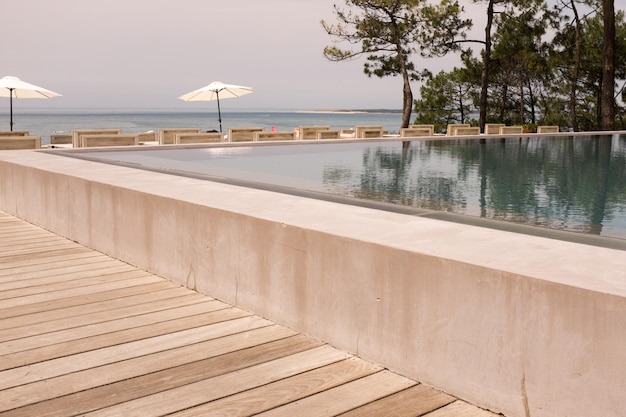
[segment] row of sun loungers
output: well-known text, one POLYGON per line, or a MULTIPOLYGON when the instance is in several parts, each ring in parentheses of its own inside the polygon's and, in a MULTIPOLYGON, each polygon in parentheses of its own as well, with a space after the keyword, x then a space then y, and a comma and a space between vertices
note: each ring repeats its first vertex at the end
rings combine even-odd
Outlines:
MULTIPOLYGON (((329 126, 301 126, 291 131, 269 131, 262 127, 245 127, 229 128, 226 135, 218 132, 203 132, 197 128, 164 128, 156 132, 124 133, 119 129, 84 129, 74 130, 69 134, 53 134, 50 138, 50 147, 71 147, 75 148, 92 147, 146 145, 154 144, 164 145, 227 142, 308 140, 320 140, 350 138, 379 138, 389 135, 381 126, 357 126, 353 129, 345 130, 334 130, 329 126)), ((34 149, 41 148, 41 137, 29 135, 27 131, 0 132, 0 149, 34 149)), ((435 136, 434 125, 416 125, 400 129, 399 137, 412 137, 435 136)), ((480 128, 464 124, 449 124, 445 136, 481 135, 480 128)), ((520 126, 507 126, 503 124, 486 124, 484 135, 501 134, 522 134, 524 129, 520 126)), ((536 133, 559 133, 559 126, 539 126, 536 133)))
MULTIPOLYGON (((484 132, 486 135, 499 134, 520 134, 525 132, 522 126, 508 126, 504 124, 486 124, 484 132)), ((447 129, 446 136, 477 135, 481 134, 480 127, 473 127, 468 124, 448 124, 447 129)), ((542 134, 547 133, 559 133, 559 126, 548 126, 544 125, 538 127, 536 132, 542 134)))

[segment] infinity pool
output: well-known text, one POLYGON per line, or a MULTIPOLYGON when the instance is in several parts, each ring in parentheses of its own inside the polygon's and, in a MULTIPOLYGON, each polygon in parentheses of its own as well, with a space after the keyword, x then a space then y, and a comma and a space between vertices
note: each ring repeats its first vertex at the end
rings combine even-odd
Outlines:
POLYGON ((320 198, 343 198, 354 201, 371 201, 387 207, 443 212, 617 238, 626 239, 626 135, 574 136, 439 140, 406 142, 390 140, 356 142, 267 144, 239 146, 82 151, 74 156, 102 162, 120 164, 181 175, 201 176, 207 179, 291 193, 309 192, 320 198))

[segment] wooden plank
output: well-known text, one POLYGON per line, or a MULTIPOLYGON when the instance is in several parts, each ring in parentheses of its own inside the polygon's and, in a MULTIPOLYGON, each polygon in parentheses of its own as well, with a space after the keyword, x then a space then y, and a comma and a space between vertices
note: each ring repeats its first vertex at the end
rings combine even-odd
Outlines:
MULTIPOLYGON (((113 317, 108 321, 85 324, 43 333, 3 342, 0 346, 0 353, 4 355, 66 342, 122 330, 127 328, 138 327, 152 323, 162 321, 169 317, 182 317, 186 314, 208 308, 203 304, 210 303, 221 303, 206 297, 200 296, 180 288, 167 291, 151 293, 152 297, 148 300, 141 296, 136 296, 143 307, 140 314, 123 316, 117 319, 113 317), (151 303, 159 300, 157 294, 163 300, 168 300, 167 302, 151 303)), ((117 310, 107 308, 99 311, 117 310)), ((69 314, 65 316, 73 318, 74 314, 69 314)), ((53 327, 61 327, 56 323, 53 327)))
POLYGON ((22 367, 14 368, 0 372, 0 390, 87 369, 146 355, 157 352, 183 346, 187 344, 193 344, 234 333, 241 332, 270 325, 268 321, 255 316, 251 316, 210 325, 190 329, 119 345, 81 353, 62 358, 55 359, 22 367))
POLYGON ((64 308, 114 300, 127 301, 129 297, 133 297, 137 295, 146 295, 150 293, 174 289, 180 286, 165 280, 159 282, 126 288, 122 288, 98 293, 88 294, 80 296, 39 303, 31 304, 0 310, 0 319, 2 319, 43 312, 64 308))
POLYGON ((3 228, 0 232, 0 248, 3 251, 18 248, 23 249, 40 244, 48 244, 51 242, 67 242, 67 239, 47 232, 39 232, 35 231, 27 233, 20 232, 18 235, 8 234, 3 228))
POLYGON ((419 384, 407 389, 354 409, 346 413, 340 414, 340 417, 376 417, 387 415, 398 417, 409 417, 420 416, 449 404, 457 399, 445 393, 422 384, 419 384))
POLYGON ((76 250, 71 253, 65 253, 45 256, 34 258, 33 257, 24 259, 10 261, 5 259, 0 264, 0 274, 12 274, 16 269, 23 267, 31 268, 36 265, 50 265, 62 261, 71 260, 78 261, 85 258, 101 256, 103 255, 87 248, 83 250, 76 250))
POLYGON ((6 245, 0 253, 0 261, 6 258, 20 255, 33 256, 38 256, 42 251, 59 250, 63 249, 82 248, 80 245, 66 239, 59 239, 43 241, 42 239, 39 239, 30 243, 6 245))
POLYGON ((18 306, 52 301, 67 298, 74 297, 117 289, 159 282, 164 279, 150 274, 144 271, 137 270, 139 276, 120 281, 111 282, 93 285, 41 294, 35 294, 18 298, 13 298, 0 300, 0 310, 18 306))
MULTIPOLYGON (((221 416, 233 417, 253 415, 304 398, 380 371, 383 368, 354 357, 272 383, 258 388, 243 392, 173 414, 171 416, 182 417, 221 416)), ((378 415, 395 415, 382 413, 378 415)))
POLYGON ((416 382, 387 371, 382 371, 377 373, 323 392, 266 412, 257 415, 267 417, 289 416, 310 417, 334 416, 359 406, 413 386, 416 382))
POLYGON ((114 406, 84 414, 86 416, 121 416, 130 417, 134 416, 143 417, 147 415, 163 415, 186 409, 215 399, 260 386, 313 369, 346 359, 351 356, 329 346, 323 346, 257 365, 176 388, 146 396, 114 406))
POLYGON ((78 372, 5 390, 0 392, 0 410, 25 407, 2 415, 41 416, 60 416, 73 415, 106 407, 217 376, 318 347, 320 343, 308 339, 280 326, 269 326, 220 338, 190 346, 174 349, 78 372))
MULTIPOLYGON (((215 301, 204 303, 194 304, 188 307, 183 316, 179 317, 182 309, 176 309, 166 310, 158 313, 170 313, 170 316, 165 317, 167 320, 136 326, 126 320, 117 320, 105 323, 101 326, 96 326, 102 333, 85 338, 84 328, 75 328, 65 331, 65 335, 69 340, 64 342, 6 354, 0 356, 0 371, 93 350, 171 333, 252 315, 242 310, 232 308, 224 308, 222 303, 215 301), (123 330, 111 331, 107 332, 100 327, 107 328, 112 324, 127 324, 123 330)), ((148 320, 154 320, 153 316, 148 320)))
POLYGON ((472 405, 462 401, 457 400, 449 405, 427 414, 423 417, 497 417, 501 414, 496 414, 472 405))
POLYGON ((100 271, 96 273, 83 273, 81 277, 69 280, 61 280, 38 285, 23 286, 19 288, 3 290, 0 291, 0 300, 12 298, 23 298, 39 294, 54 295, 60 294, 66 290, 79 289, 79 288, 89 290, 89 287, 95 287, 100 284, 111 283, 119 281, 128 281, 129 279, 142 278, 151 275, 144 271, 133 268, 126 267, 118 270, 110 270, 100 271))
POLYGON ((50 261, 43 263, 26 263, 25 265, 8 267, 6 269, 4 264, 0 264, 0 279, 3 279, 8 276, 10 280, 14 276, 29 278, 29 274, 33 274, 33 276, 42 276, 37 274, 45 273, 49 270, 56 270, 64 268, 78 267, 93 263, 108 261, 120 262, 100 253, 91 251, 93 252, 86 252, 74 257, 62 257, 61 259, 50 261))
MULTIPOLYGON (((91 313, 77 316, 71 316, 61 319, 52 321, 48 321, 17 327, 13 327, 6 329, 0 331, 0 341, 8 341, 36 335, 42 335, 61 330, 75 328, 81 326, 99 324, 118 319, 141 315, 153 311, 167 310, 181 305, 185 305, 185 300, 177 297, 175 298, 169 298, 112 309, 108 308, 91 313)), ((189 295, 187 303, 196 303, 203 300, 203 296, 197 296, 189 295)))
POLYGON ((69 248, 57 249, 52 248, 45 250, 36 251, 35 253, 16 254, 14 255, 0 256, 0 261, 5 268, 12 264, 24 262, 31 262, 35 259, 41 261, 42 263, 50 259, 58 257, 78 254, 88 252, 93 252, 90 249, 79 246, 74 246, 69 248))
POLYGON ((82 265, 76 265, 72 267, 54 269, 47 271, 39 271, 38 273, 20 274, 16 274, 13 280, 9 278, 0 278, 0 291, 4 291, 21 288, 32 287, 53 283, 82 279, 102 275, 135 270, 136 268, 124 263, 111 260, 110 262, 104 261, 82 265))
POLYGON ((119 281, 127 281, 130 279, 139 278, 152 275, 145 271, 127 266, 121 265, 115 268, 98 270, 97 272, 84 272, 77 277, 68 280, 62 279, 55 282, 50 282, 37 285, 33 284, 26 287, 10 289, 0 291, 0 299, 23 297, 39 294, 47 294, 58 293, 67 290, 82 288, 88 289, 99 285, 119 281))
MULTIPOLYGON (((49 311, 44 310, 39 312, 0 319, 0 330, 25 326, 31 326, 40 323, 53 321, 71 317, 81 317, 86 315, 109 310, 117 310, 124 307, 135 306, 156 301, 179 297, 196 298, 195 302, 210 301, 211 298, 203 296, 183 287, 176 287, 159 291, 154 291, 143 294, 135 295, 114 300, 107 300, 92 303, 53 309, 49 311)), ((189 301, 181 300, 177 307, 189 304, 189 301)))

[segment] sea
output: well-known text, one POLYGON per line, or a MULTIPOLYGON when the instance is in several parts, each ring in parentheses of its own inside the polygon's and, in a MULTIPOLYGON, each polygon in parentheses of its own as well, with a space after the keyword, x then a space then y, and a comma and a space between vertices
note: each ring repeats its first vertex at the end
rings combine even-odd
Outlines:
MULTIPOLYGON (((30 135, 41 136, 43 144, 49 144, 51 134, 70 134, 73 129, 92 129, 119 128, 124 133, 130 133, 152 131, 158 132, 159 128, 199 128, 203 131, 221 131, 217 111, 213 112, 172 110, 142 110, 76 109, 48 110, 22 109, 13 113, 14 131, 28 131, 30 135)), ((398 132, 401 124, 401 110, 288 110, 266 111, 261 110, 227 111, 221 113, 222 132, 226 133, 229 127, 262 127, 267 130, 290 131, 300 126, 329 125, 333 130, 348 129, 358 125, 381 125, 392 134, 398 132)), ((0 117, 0 130, 10 130, 9 113, 1 112, 0 117)))

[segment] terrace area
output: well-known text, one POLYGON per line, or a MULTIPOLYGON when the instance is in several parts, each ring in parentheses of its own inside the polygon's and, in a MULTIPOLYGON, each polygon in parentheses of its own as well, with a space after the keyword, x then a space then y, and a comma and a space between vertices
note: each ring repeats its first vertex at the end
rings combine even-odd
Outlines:
POLYGON ((243 416, 260 414, 266 416, 377 416, 382 415, 444 417, 448 416, 489 417, 493 414, 436 390, 253 314, 181 286, 71 241, 0 211, 0 416, 31 416, 110 415, 243 416))
MULTIPOLYGON (((113 386, 113 401, 142 390, 154 376, 153 386, 168 383, 179 369, 182 385, 139 394, 120 403, 99 405, 94 414, 111 407, 151 407, 153 402, 169 407, 184 398, 204 398, 202 404, 231 399, 279 386, 276 396, 305 389, 304 396, 274 404, 265 413, 308 414, 288 410, 300 406, 312 415, 324 415, 312 404, 339 405, 351 397, 343 392, 356 386, 357 401, 327 415, 368 415, 362 406, 378 408, 420 397, 419 390, 430 387, 425 397, 445 400, 426 413, 461 416, 490 411, 512 417, 553 417, 622 416, 626 377, 622 364, 626 364, 626 257, 621 249, 333 202, 253 188, 60 156, 48 151, 19 150, 0 152, 0 208, 3 224, 0 276, 3 287, 0 313, 9 312, 0 352, 11 368, 0 371, 1 393, 25 393, 0 400, 10 414, 21 408, 75 397, 75 404, 89 403, 88 396, 113 386), (302 388, 297 378, 344 361, 366 369, 362 376, 321 391, 302 388), (62 264, 72 252, 120 267, 120 272, 92 275, 93 265, 62 264), (215 374, 201 370, 202 381, 184 376, 215 359, 232 364, 215 374), (172 353, 171 360, 157 359, 154 366, 119 367, 130 359, 137 363, 159 352, 172 353), (242 389, 207 398, 208 389, 224 389, 230 382, 244 383, 242 389), (176 304, 158 308, 162 301, 149 298, 177 290, 176 304), (275 342, 281 346, 275 356, 258 353, 275 342), (202 345, 227 341, 226 350, 211 351, 202 345), (12 238, 35 235, 21 250, 12 238), (229 337, 240 335, 245 343, 231 350, 229 337), (71 313, 98 304, 103 312, 71 313), (143 316, 163 314, 164 320, 142 322, 143 316), (270 332, 266 339, 257 339, 256 332, 270 332), (29 268, 41 271, 40 277, 30 276, 29 268), (145 290, 145 286, 162 285, 162 290, 145 290), (176 305, 182 299, 192 300, 189 305, 176 305), (81 321, 101 315, 97 322, 81 321), (371 388, 361 386, 369 381, 376 381, 371 388), (107 328, 103 322, 124 326, 107 328), (200 346, 200 356, 190 352, 200 346)), ((328 379, 314 374, 315 385, 328 379)))

